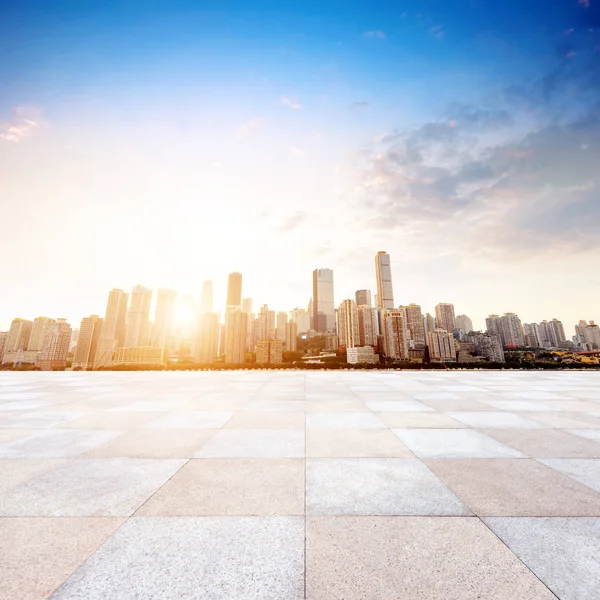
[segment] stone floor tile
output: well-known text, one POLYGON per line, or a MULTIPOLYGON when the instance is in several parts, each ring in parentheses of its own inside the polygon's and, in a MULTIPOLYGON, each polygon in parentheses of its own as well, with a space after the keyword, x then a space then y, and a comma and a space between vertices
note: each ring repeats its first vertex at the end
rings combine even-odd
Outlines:
POLYGON ((0 429, 0 445, 18 439, 29 437, 39 432, 39 430, 25 429, 0 429))
POLYGON ((365 404, 370 410, 378 412, 434 412, 434 409, 416 400, 407 399, 409 400, 399 400, 395 401, 381 400, 366 401, 365 404))
POLYGON ((576 436, 594 440, 600 441, 600 430, 596 429, 571 429, 566 431, 576 436))
POLYGON ((521 453, 500 443, 480 432, 466 429, 393 429, 394 433, 420 458, 514 458, 523 457, 521 453))
POLYGON ((467 428, 466 425, 452 418, 446 414, 433 411, 431 412, 418 413, 378 412, 374 414, 388 427, 393 428, 438 428, 442 429, 455 428, 467 428))
POLYGON ((244 406, 242 410, 253 411, 301 411, 305 410, 305 401, 301 400, 280 400, 258 399, 249 402, 244 406))
POLYGON ((303 458, 305 454, 305 429, 221 429, 195 454, 199 458, 303 458))
POLYGON ((45 598, 59 586, 95 551, 113 534, 122 523, 122 518, 1 518, 0 524, 0 598, 8 600, 35 600, 45 598))
POLYGON ((65 459, 21 459, 12 458, 8 459, 0 459, 0 494, 4 494, 13 488, 39 474, 53 469, 65 463, 65 459))
POLYGON ((227 423, 235 413, 232 411, 179 411, 166 414, 146 424, 145 426, 152 429, 156 428, 173 429, 219 429, 227 423))
POLYGON ((305 411, 283 411, 279 412, 271 411, 239 411, 234 416, 224 427, 228 429, 304 429, 305 425, 305 411))
POLYGON ((307 521, 306 580, 308 600, 509 600, 555 600, 554 596, 479 519, 455 517, 309 517, 307 521))
POLYGON ((184 518, 132 518, 98 551, 53 594, 52 600, 179 600, 183 598, 187 600, 304 600, 304 519, 300 517, 188 517, 184 518))
POLYGON ((532 429, 541 428, 540 424, 509 412, 454 411, 447 413, 453 418, 471 427, 479 429, 485 429, 489 428, 494 429, 506 428, 515 429, 532 429))
POLYGON ((44 429, 56 426, 56 425, 85 416, 85 413, 76 411, 69 411, 37 410, 11 415, 0 420, 0 428, 31 429, 44 429))
POLYGON ((482 516, 600 516, 600 494, 536 461, 528 459, 447 459, 445 460, 427 460, 426 465, 476 514, 482 516))
POLYGON ((519 451, 529 458, 600 458, 600 444, 594 441, 575 436, 563 430, 549 429, 524 430, 508 429, 486 429, 485 434, 507 446, 519 451))
POLYGON ((211 438, 215 435, 218 430, 212 429, 179 429, 175 430, 149 429, 138 429, 121 435, 105 444, 97 447, 85 454, 85 458, 113 458, 184 459, 192 458, 199 449, 211 438))
POLYGON ((470 513, 457 499, 420 461, 413 459, 371 458, 338 459, 318 458, 307 459, 306 502, 307 514, 314 515, 463 515, 470 513))
POLYGON ((550 428, 561 429, 600 429, 600 424, 590 416, 583 414, 577 414, 574 418, 571 413, 557 412, 555 413, 527 413, 527 419, 534 421, 550 428))
POLYGON ((0 445, 0 458, 62 458, 78 456, 123 434, 123 431, 100 430, 82 430, 51 429, 43 431, 37 431, 31 436, 14 440, 0 445))
POLYGON ((512 412, 554 412, 556 409, 548 404, 541 403, 541 402, 521 400, 505 400, 503 399, 487 400, 488 399, 480 401, 490 406, 492 410, 502 410, 512 412))
POLYGON ((307 413, 306 420, 306 429, 362 429, 385 428, 385 425, 372 412, 364 411, 339 411, 337 412, 319 412, 307 413))
POLYGON ((137 512, 136 516, 236 516, 305 515, 305 464, 303 459, 194 459, 189 462, 137 512))
POLYGON ((104 459, 75 459, 34 477, 10 490, 0 498, 0 516, 36 517, 81 516, 130 516, 155 492, 170 479, 185 462, 184 460, 104 459))
POLYGON ((117 411, 100 411, 81 418, 59 424, 57 428, 82 429, 102 429, 125 430, 143 427, 149 423, 165 415, 165 411, 135 411, 131 412, 117 411))
POLYGON ((306 400, 306 412, 326 412, 349 411, 363 411, 367 410, 365 403, 353 398, 354 399, 340 400, 306 400))
POLYGON ((580 458, 576 459, 566 458, 558 458, 556 459, 542 459, 539 461, 548 466, 595 490, 600 493, 600 458, 580 458))
POLYGON ((319 429, 312 429, 306 431, 306 457, 389 457, 414 458, 413 454, 390 430, 374 429, 339 430, 319 429))
POLYGON ((489 518, 483 520, 536 576, 561 600, 597 600, 600 587, 600 519, 594 518, 489 518))
POLYGON ((460 398, 462 399, 420 399, 421 402, 441 412, 460 411, 493 411, 495 409, 481 401, 470 399, 460 398))

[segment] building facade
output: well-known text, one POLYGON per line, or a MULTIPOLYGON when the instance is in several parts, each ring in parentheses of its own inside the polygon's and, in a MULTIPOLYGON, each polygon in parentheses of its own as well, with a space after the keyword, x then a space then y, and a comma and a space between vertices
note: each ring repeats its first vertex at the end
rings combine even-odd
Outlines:
POLYGON ((35 363, 41 370, 48 371, 66 367, 72 330, 71 326, 67 323, 65 319, 57 319, 50 330, 47 332, 42 349, 35 363))
POLYGON ((370 290, 363 289, 355 291, 355 299, 357 306, 366 306, 371 307, 372 305, 371 294, 370 290))
POLYGON ((242 274, 238 272, 231 272, 228 277, 227 298, 226 304, 227 310, 232 309, 240 309, 242 301, 242 274))
POLYGON ((239 309, 231 309, 226 311, 225 322, 225 338, 224 342, 225 363, 230 364, 244 364, 246 361, 246 343, 248 324, 248 315, 239 309))
POLYGON ((335 331, 336 321, 335 316, 333 271, 330 269, 317 269, 313 271, 313 296, 312 300, 313 316, 313 322, 312 327, 316 332, 321 333, 331 332, 335 331))
POLYGON ((377 306, 383 309, 389 310, 394 309, 394 299, 390 256, 384 251, 379 251, 375 257, 375 267, 377 286, 377 306))
POLYGON ((103 324, 103 319, 97 315, 92 315, 89 317, 83 318, 80 325, 77 345, 75 349, 74 357, 72 367, 84 370, 93 369, 96 362, 96 356, 103 324))
POLYGON ((153 291, 142 286, 138 285, 133 288, 131 296, 130 304, 127 315, 126 334, 126 339, 125 346, 130 347, 146 346, 150 344, 151 338, 151 330, 150 313, 153 291))
POLYGON ((432 362, 451 362, 456 361, 456 355, 457 355, 454 337, 451 332, 449 332, 442 328, 438 328, 431 332, 428 333, 428 339, 429 357, 432 362))
POLYGON ((406 314, 404 310, 383 310, 383 330, 385 354, 389 358, 396 360, 409 360, 408 330, 406 320, 406 314))
POLYGON ((403 307, 406 314, 407 324, 407 331, 409 342, 409 346, 417 350, 423 350, 427 344, 427 340, 425 332, 424 321, 420 305, 412 303, 407 306, 403 307))
POLYGON ((214 363, 218 352, 218 342, 219 326, 217 313, 203 313, 198 316, 194 339, 193 350, 193 361, 200 364, 210 364, 214 363))
POLYGON ((453 304, 449 303, 440 303, 435 307, 436 319, 436 329, 442 329, 450 333, 456 328, 455 313, 453 304))
POLYGON ((338 334, 339 344, 347 348, 352 348, 360 345, 359 326, 359 320, 357 306, 354 300, 348 299, 342 302, 338 310, 337 316, 338 326, 338 334))

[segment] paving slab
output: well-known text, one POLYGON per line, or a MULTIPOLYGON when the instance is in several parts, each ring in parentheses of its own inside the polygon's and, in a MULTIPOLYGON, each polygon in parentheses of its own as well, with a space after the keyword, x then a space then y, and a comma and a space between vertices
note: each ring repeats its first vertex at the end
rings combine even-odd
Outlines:
POLYGON ((303 459, 196 459, 190 461, 137 512, 136 516, 234 516, 305 515, 305 464, 303 459))
POLYGON ((551 429, 529 430, 501 429, 494 430, 486 429, 484 434, 518 451, 530 458, 600 458, 600 443, 577 436, 562 430, 551 429))
POLYGON ((306 580, 308 600, 450 600, 557 600, 554 596, 479 519, 458 517, 309 517, 307 521, 307 549, 306 580))
POLYGON ((177 411, 161 416, 147 424, 146 427, 153 429, 155 428, 174 429, 192 429, 196 428, 203 429, 220 429, 236 414, 232 411, 177 411))
POLYGON ((393 429, 414 428, 437 428, 441 429, 456 428, 467 428, 468 426, 458 421, 443 413, 434 411, 430 412, 409 412, 405 413, 393 412, 378 412, 374 414, 388 427, 393 429))
POLYGON ((199 458, 303 458, 305 454, 305 429, 221 429, 194 455, 199 458))
POLYGON ((11 489, 0 497, 0 516, 36 517, 81 516, 130 516, 154 493, 172 477, 186 461, 180 460, 111 459, 75 459, 33 477, 11 489))
POLYGON ((305 411, 283 411, 279 412, 275 411, 239 411, 226 423, 225 428, 232 429, 304 429, 305 425, 305 411))
POLYGON ((385 428, 385 425, 373 413, 366 411, 339 411, 337 412, 320 412, 308 413, 306 417, 306 429, 313 429, 318 428, 323 429, 362 429, 385 428))
POLYGON ((45 598, 59 586, 94 552, 114 533, 124 520, 119 518, 1 518, 0 524, 0 598, 8 600, 36 600, 45 598))
POLYGON ((82 429, 94 429, 127 430, 142 427, 160 417, 164 416, 164 411, 158 411, 134 411, 130 412, 104 411, 96 412, 81 418, 59 424, 57 428, 82 429))
POLYGON ((540 462, 566 475, 600 493, 600 459, 596 458, 576 459, 560 459, 541 459, 540 462))
POLYGON ((380 412, 433 412, 434 409, 416 400, 407 399, 409 400, 399 400, 395 401, 387 400, 380 400, 366 401, 365 403, 368 408, 373 411, 380 412))
POLYGON ((349 430, 311 429, 306 431, 306 457, 391 457, 414 458, 413 453, 398 438, 393 432, 383 429, 363 429, 349 430))
POLYGON ((334 459, 324 458, 309 458, 306 463, 306 500, 307 514, 314 515, 465 515, 470 513, 446 486, 419 461, 414 459, 374 458, 334 459))
POLYGON ((594 518, 484 518, 484 521, 537 577, 561 600, 597 600, 600 587, 600 519, 594 518))
POLYGON ((208 598, 216 600, 300 600, 304 599, 304 519, 299 517, 189 517, 185 518, 132 518, 51 596, 52 600, 181 600, 204 600, 208 598))
POLYGON ((442 460, 425 460, 426 464, 456 495, 466 506, 476 514, 482 516, 600 516, 600 494, 581 484, 534 460, 526 459, 446 459, 442 460))
POLYGON ((523 457, 523 454, 489 437, 481 432, 465 429, 393 429, 394 433, 403 441, 412 452, 420 458, 516 458, 523 457))
POLYGON ((489 428, 494 429, 504 428, 509 429, 537 429, 542 428, 540 424, 536 422, 508 412, 456 411, 452 411, 447 413, 453 418, 471 427, 478 429, 485 429, 489 428))

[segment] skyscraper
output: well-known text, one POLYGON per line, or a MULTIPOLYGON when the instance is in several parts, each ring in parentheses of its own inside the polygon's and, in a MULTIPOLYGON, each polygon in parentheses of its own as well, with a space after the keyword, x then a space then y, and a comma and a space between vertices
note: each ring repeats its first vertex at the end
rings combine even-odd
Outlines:
POLYGON ((524 335, 525 339, 525 346, 533 348, 539 348, 543 346, 542 343, 539 325, 536 323, 531 323, 529 324, 523 324, 524 335))
POLYGON ((355 292, 355 299, 357 306, 367 306, 372 307, 371 296, 371 290, 362 289, 355 292))
POLYGON ((394 309, 394 302, 392 280, 390 256, 384 251, 380 251, 375 257, 375 264, 377 284, 377 306, 386 309, 394 309))
POLYGON ((456 361, 456 349, 453 334, 444 329, 438 328, 431 332, 428 333, 428 343, 430 359, 435 362, 456 361))
POLYGON ((238 272, 231 272, 228 277, 227 300, 226 305, 227 309, 232 308, 241 308, 242 298, 242 274, 238 272))
MULTIPOLYGON (((498 316, 493 314, 486 318, 486 329, 488 333, 496 334, 500 336, 503 346, 508 348, 515 347, 519 347, 523 346, 525 342, 520 319, 515 313, 506 313, 502 316, 498 316)), ((543 338, 543 331, 540 323, 540 332, 543 338)))
POLYGON ((354 300, 348 299, 342 302, 338 310, 338 341, 339 345, 349 348, 353 348, 360 345, 359 323, 358 311, 357 306, 354 300))
POLYGON ((242 311, 250 315, 252 314, 253 302, 252 298, 248 297, 242 299, 242 311))
POLYGON ((455 321, 455 327, 461 330, 465 333, 470 333, 473 329, 473 325, 472 321, 468 316, 464 315, 457 315, 455 321))
POLYGON ((203 283, 202 288, 200 304, 200 313, 211 313, 213 309, 213 283, 209 280, 205 280, 203 283))
POLYGON ((5 349, 9 340, 10 332, 6 331, 7 332, 0 332, 0 364, 2 364, 4 355, 5 349))
POLYGON ((357 307, 359 330, 359 346, 376 346, 377 342, 377 337, 379 333, 378 314, 378 309, 367 305, 361 305, 357 307))
POLYGON ((387 310, 383 311, 383 329, 385 353, 387 357, 397 360, 408 360, 409 356, 408 351, 408 332, 406 322, 406 312, 402 309, 400 310, 387 310))
POLYGON ((435 307, 436 319, 436 324, 438 329, 442 329, 450 333, 456 328, 454 308, 453 304, 447 303, 440 303, 435 307))
POLYGON ((313 271, 313 321, 312 328, 319 333, 324 333, 335 330, 335 321, 334 288, 333 271, 330 269, 317 269, 313 271))
POLYGON ((33 322, 30 338, 26 350, 39 352, 43 349, 46 336, 56 322, 54 319, 46 317, 37 317, 33 322))
POLYGON ((288 319, 287 313, 281 311, 276 314, 276 328, 275 339, 285 341, 286 337, 286 331, 288 319))
POLYGON ((246 342, 248 322, 248 315, 239 309, 231 309, 226 312, 225 321, 225 363, 230 364, 243 364, 246 360, 246 342))
POLYGON ((285 345, 287 351, 296 351, 297 349, 298 327, 297 323, 293 321, 289 321, 286 326, 286 332, 285 345))
POLYGON ((303 334, 307 332, 312 328, 310 327, 311 321, 311 316, 307 310, 299 308, 294 308, 290 313, 290 320, 297 324, 297 334, 303 334))
POLYGON ((155 313, 155 318, 152 333, 151 346, 162 349, 164 355, 173 342, 173 334, 176 304, 178 295, 176 291, 168 289, 159 289, 157 293, 157 301, 155 313))
POLYGON ((113 289, 109 294, 105 316, 101 334, 95 358, 94 368, 101 366, 106 366, 111 364, 114 350, 120 347, 124 347, 126 339, 126 320, 128 295, 119 289, 113 289))
POLYGON ((193 349, 193 354, 194 362, 202 364, 210 364, 214 363, 218 352, 218 318, 216 313, 202 313, 197 320, 193 349))
POLYGON ((276 339, 276 315, 275 311, 269 309, 267 304, 264 304, 260 309, 255 326, 255 341, 276 339))
POLYGON ((36 364, 41 370, 48 371, 58 368, 65 368, 69 348, 72 329, 65 319, 57 319, 47 333, 44 342, 41 352, 36 360, 36 364))
POLYGON ((129 309, 127 314, 126 335, 126 347, 145 346, 150 344, 151 338, 150 310, 153 291, 138 285, 133 288, 131 298, 129 309))
POLYGON ((413 343, 411 344, 414 349, 422 350, 427 344, 423 317, 420 306, 413 303, 404 307, 406 314, 408 340, 413 343))
POLYGON ((103 323, 103 319, 96 315, 92 315, 82 319, 79 331, 78 341, 76 347, 72 366, 75 368, 79 367, 84 370, 92 369, 95 363, 97 350, 103 323))
POLYGON ((17 352, 20 350, 26 350, 28 347, 29 341, 31 334, 33 323, 32 321, 20 318, 15 318, 12 322, 10 328, 8 341, 5 347, 5 353, 17 352))

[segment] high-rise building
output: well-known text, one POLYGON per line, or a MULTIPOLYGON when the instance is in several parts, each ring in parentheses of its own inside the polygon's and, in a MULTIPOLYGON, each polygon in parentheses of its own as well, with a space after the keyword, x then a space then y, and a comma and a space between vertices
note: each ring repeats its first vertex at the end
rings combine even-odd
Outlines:
POLYGON ((278 312, 276 316, 276 329, 275 338, 284 342, 286 338, 286 331, 288 319, 288 316, 286 312, 278 312))
POLYGON ((456 361, 456 350, 454 338, 451 332, 444 329, 438 328, 433 331, 428 333, 428 343, 430 360, 436 362, 443 362, 456 361))
POLYGON ((461 330, 465 333, 470 333, 473 329, 473 325, 472 321, 468 316, 464 315, 457 315, 455 321, 455 327, 461 330))
POLYGON ((6 345, 5 352, 6 353, 18 352, 20 350, 27 350, 33 325, 33 321, 19 318, 15 318, 12 322, 10 328, 8 341, 6 345))
POLYGON ((338 329, 338 339, 339 345, 348 348, 352 348, 360 345, 359 322, 358 311, 357 306, 354 300, 349 299, 342 301, 337 313, 338 329))
POLYGON ((257 364, 282 364, 283 360, 283 342, 280 340, 262 340, 257 342, 256 351, 256 360, 257 364))
POLYGON ((394 303, 390 256, 384 251, 380 251, 375 257, 375 263, 377 286, 377 306, 384 309, 394 309, 394 303))
POLYGON ((438 329, 442 329, 451 333, 456 328, 454 308, 453 304, 447 303, 440 303, 435 307, 436 319, 436 324, 438 329))
POLYGON ((226 304, 227 309, 234 308, 232 309, 241 308, 242 300, 242 274, 238 272, 231 272, 228 277, 227 300, 226 304))
POLYGON ((243 298, 242 303, 242 311, 248 314, 248 315, 252 314, 253 302, 252 298, 248 297, 247 298, 243 298))
POLYGON ((383 329, 385 353, 387 357, 396 360, 409 360, 408 331, 406 321, 406 312, 402 309, 398 310, 383 310, 383 329))
POLYGON ((114 347, 124 347, 126 340, 126 326, 127 312, 128 294, 119 289, 113 289, 109 294, 103 327, 102 338, 107 338, 114 341, 114 347))
POLYGON ((94 367, 98 345, 101 334, 103 319, 97 315, 92 315, 89 317, 83 318, 80 326, 78 340, 72 364, 73 368, 80 368, 84 370, 91 369, 94 367))
POLYGON ((244 364, 246 361, 246 346, 248 322, 248 315, 239 309, 228 309, 225 316, 225 342, 224 346, 225 354, 225 363, 230 364, 244 364))
POLYGON ((335 317, 333 271, 330 269, 317 269, 313 271, 313 320, 312 329, 319 333, 334 332, 336 320, 335 317))
POLYGON ((65 319, 57 319, 47 333, 45 337, 44 343, 39 355, 36 360, 36 364, 41 370, 48 371, 58 368, 64 368, 66 365, 72 331, 70 326, 65 319))
POLYGON ((584 336, 586 343, 590 345, 592 349, 600 349, 600 329, 598 325, 594 321, 590 321, 586 326, 584 330, 584 336))
POLYGON ((3 362, 4 353, 7 346, 10 335, 10 334, 9 330, 5 332, 0 332, 0 364, 4 363, 3 362))
POLYGON ((286 328, 286 332, 285 345, 287 351, 296 351, 297 349, 298 327, 297 323, 293 321, 288 321, 286 328))
POLYGON ((200 313, 212 313, 213 309, 213 282, 209 280, 204 280, 202 287, 200 303, 200 313))
POLYGON ((126 340, 125 345, 128 347, 136 347, 149 345, 151 340, 151 332, 150 311, 153 291, 138 285, 133 288, 131 296, 130 304, 127 315, 126 334, 126 340))
POLYGON ((491 314, 486 320, 486 329, 488 333, 496 334, 500 336, 503 346, 508 348, 523 347, 525 342, 521 322, 517 315, 513 313, 506 313, 502 316, 491 314))
POLYGON ((426 314, 423 320, 424 322, 425 338, 427 341, 427 337, 428 333, 434 331, 435 327, 435 319, 431 314, 427 313, 426 314))
POLYGON ((361 305, 357 307, 359 331, 359 344, 361 347, 368 346, 376 346, 377 342, 377 337, 379 333, 378 314, 378 309, 367 305, 361 305))
POLYGON ((311 328, 311 316, 309 312, 305 309, 295 308, 290 313, 290 320, 296 323, 298 330, 298 334, 304 334, 308 332, 311 328))
POLYGON ((406 315, 407 327, 407 332, 410 345, 413 349, 423 350, 427 344, 423 317, 420 306, 412 303, 404 307, 406 315))
MULTIPOLYGON (((152 331, 151 347, 162 349, 164 355, 172 345, 175 317, 175 312, 178 295, 176 291, 168 289, 159 289, 157 293, 157 299, 154 324, 152 331)), ((189 299, 186 312, 194 312, 189 305, 189 299)))
POLYGON ((362 289, 355 292, 355 299, 357 306, 367 306, 372 307, 371 294, 371 290, 362 289))
POLYGON ((470 342, 474 343, 478 354, 484 357, 490 362, 504 363, 505 359, 503 349, 503 345, 500 334, 492 333, 471 332, 464 337, 464 341, 470 342))
POLYGON ((524 336, 525 341, 525 345, 530 348, 538 348, 542 347, 542 343, 539 325, 536 323, 531 323, 529 324, 523 324, 524 336))
POLYGON ((56 322, 55 319, 44 317, 37 317, 33 322, 30 338, 26 350, 39 352, 43 349, 45 340, 48 333, 56 322))
POLYGON ((274 310, 270 310, 266 304, 261 307, 255 323, 255 342, 258 341, 271 340, 276 338, 276 314, 274 310))
POLYGON ((198 316, 193 348, 193 356, 194 362, 202 364, 210 364, 214 363, 218 352, 218 316, 214 313, 203 313, 198 316))

